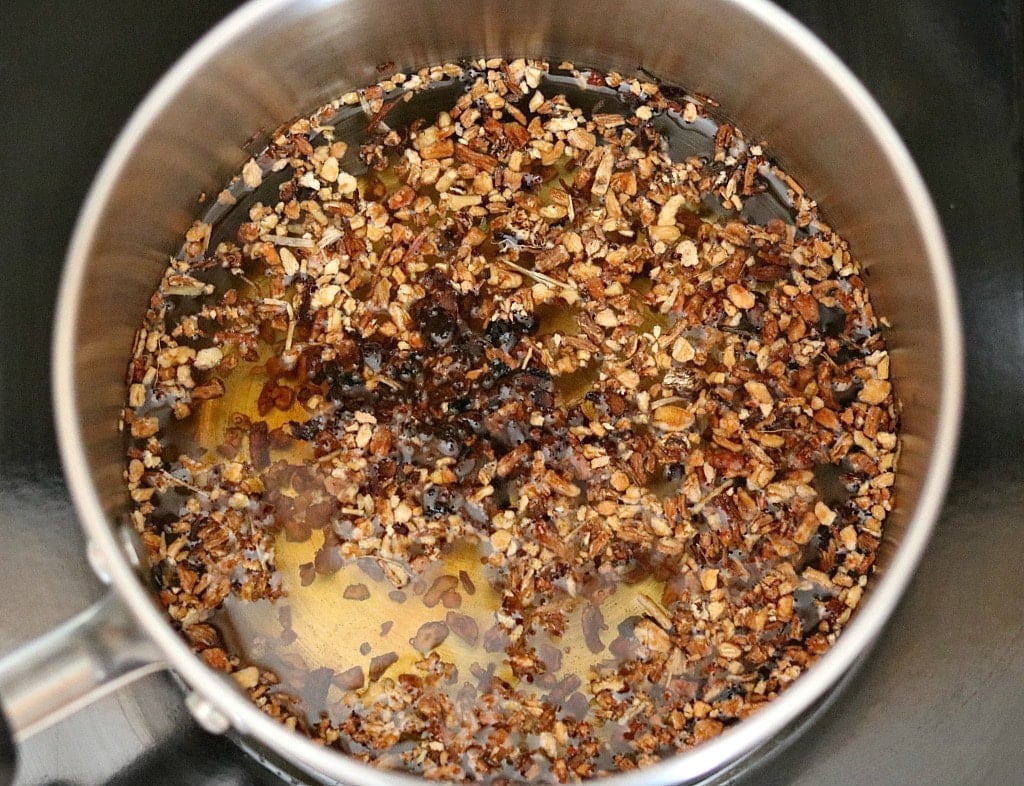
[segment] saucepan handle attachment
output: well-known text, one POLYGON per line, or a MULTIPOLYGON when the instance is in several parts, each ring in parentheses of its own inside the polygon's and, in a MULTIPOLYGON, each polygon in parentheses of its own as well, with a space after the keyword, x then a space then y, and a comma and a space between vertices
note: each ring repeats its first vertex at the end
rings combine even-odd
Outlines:
POLYGON ((110 592, 91 607, 66 623, 0 659, 0 786, 7 786, 13 779, 16 760, 16 744, 110 692, 144 675, 166 667, 160 651, 141 630, 117 596, 110 592))

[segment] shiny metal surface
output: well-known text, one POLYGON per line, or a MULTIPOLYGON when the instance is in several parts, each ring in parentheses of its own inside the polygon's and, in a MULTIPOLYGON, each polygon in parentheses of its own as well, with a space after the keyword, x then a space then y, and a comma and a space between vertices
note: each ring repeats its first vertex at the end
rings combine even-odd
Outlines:
MULTIPOLYGON (((281 753, 311 773, 353 784, 380 783, 382 774, 287 731, 254 708, 232 681, 202 665, 155 609, 153 600, 124 557, 117 535, 123 489, 120 439, 115 427, 122 402, 126 346, 165 260, 190 217, 186 206, 197 191, 212 191, 247 155, 238 144, 252 128, 271 128, 353 87, 371 82, 381 61, 407 66, 450 61, 480 53, 546 55, 629 72, 637 64, 667 81, 717 97, 726 115, 768 144, 796 177, 830 207, 828 211, 873 279, 876 307, 890 318, 893 365, 903 409, 903 452, 897 483, 898 504, 889 521, 875 581, 868 588, 862 608, 830 651, 777 700, 719 737, 644 771, 643 783, 695 782, 750 752, 776 735, 827 692, 877 636, 911 577, 932 528, 952 465, 961 403, 961 349, 956 300, 941 229, 917 171, 891 126, 863 88, 829 51, 777 7, 754 0, 708 3, 701 0, 653 0, 633 7, 630 27, 607 26, 620 4, 595 2, 577 6, 545 0, 517 5, 515 14, 499 2, 285 2, 265 0, 245 6, 198 43, 154 89, 122 134, 99 174, 72 239, 58 307, 54 351, 55 414, 72 497, 94 550, 103 556, 113 586, 180 676, 238 730, 281 753), (782 82, 793 90, 779 95, 772 88, 782 82)), ((624 773, 610 780, 634 783, 638 778, 624 773)))
POLYGON ((112 593, 107 593, 103 598, 72 619, 0 659, 0 695, 9 729, 16 741, 20 742, 142 676, 164 668, 161 655, 149 638, 142 634, 120 600, 112 593))
MULTIPOLYGON (((1020 423, 1007 417, 1018 411, 1021 362, 1019 159, 1012 156, 1005 129, 1017 128, 998 108, 1012 105, 1002 74, 990 72, 1000 36, 980 35, 952 43, 968 54, 947 60, 933 42, 967 32, 930 5, 926 11, 912 5, 894 21, 879 13, 874 23, 815 8, 806 12, 810 21, 834 26, 834 39, 873 81, 912 146, 938 196, 957 259, 970 336, 970 396, 964 456, 938 535, 908 599, 854 686, 795 751, 761 769, 754 783, 861 783, 927 781, 934 783, 1014 783, 1023 765, 1014 732, 1022 718, 1012 685, 1020 684, 1021 600, 1003 588, 1019 584, 1022 556, 1011 510, 1020 506, 1020 423), (939 133, 948 101, 970 111, 984 110, 995 142, 955 139, 939 133), (920 66, 895 69, 863 54, 875 40, 918 32, 922 22, 931 38, 912 39, 905 56, 920 66), (925 72, 949 98, 927 100, 932 90, 914 94, 915 79, 925 72), (953 176, 951 162, 984 173, 985 186, 953 176), (945 75, 943 66, 981 77, 968 90, 959 71, 945 75), (1001 601, 978 605, 975 594, 1001 601)), ((23 557, 11 559, 11 553, 31 554, 33 542, 45 557, 30 560, 32 569, 58 571, 70 591, 43 598, 0 593, 0 648, 46 626, 47 613, 56 621, 86 602, 91 584, 75 546, 77 534, 59 483, 54 482, 53 447, 45 441, 46 418, 33 417, 29 391, 45 387, 45 360, 5 347, 0 379, 8 406, 0 416, 7 435, 31 429, 45 437, 17 450, 8 441, 0 470, 34 475, 30 480, 0 484, 0 555, 4 589, 30 573, 23 557), (39 497, 54 501, 44 514, 37 511, 39 497), (34 371, 13 382, 10 369, 34 371)), ((133 762, 116 782, 190 783, 269 782, 221 743, 192 731, 161 677, 140 683, 141 701, 133 692, 93 708, 101 724, 72 718, 36 739, 22 774, 24 783, 44 783, 57 778, 73 783, 101 783, 127 762, 133 762)), ((32 303, 44 312, 53 290, 19 289, 16 276, 0 320, 32 303)), ((118 41, 119 30, 103 24, 103 30, 85 28, 98 43, 78 45, 102 62, 104 33, 118 41)), ((177 20, 147 34, 163 47, 171 34, 187 39, 189 24, 177 20)), ((39 255, 39 235, 19 246, 52 281, 55 265, 39 255)), ((90 172, 87 160, 77 164, 81 182, 90 172)))

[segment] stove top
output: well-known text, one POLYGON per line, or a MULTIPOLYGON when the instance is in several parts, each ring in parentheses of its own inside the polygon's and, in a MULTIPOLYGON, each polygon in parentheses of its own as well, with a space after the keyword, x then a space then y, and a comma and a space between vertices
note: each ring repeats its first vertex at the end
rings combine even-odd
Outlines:
MULTIPOLYGON (((1024 692, 1024 522, 1024 421, 1020 407, 1024 380, 1024 253, 1021 8, 1012 0, 865 0, 856 3, 788 0, 781 3, 822 37, 866 84, 889 114, 916 159, 936 201, 952 249, 966 327, 968 403, 957 472, 933 542, 913 584, 882 640, 839 698, 817 717, 800 740, 731 782, 740 786, 783 784, 794 786, 925 783, 937 786, 1024 784, 1024 692)), ((71 227, 95 171, 120 128, 153 83, 186 48, 238 3, 225 1, 132 3, 103 0, 60 3, 47 12, 26 0, 7 0, 0 35, 0 94, 5 133, 0 155, 7 194, 0 206, 0 423, 0 654, 81 611, 103 592, 84 560, 84 545, 62 479, 49 405, 49 346, 55 294, 71 227)), ((17 786, 168 784, 277 786, 293 780, 265 769, 226 738, 210 736, 194 725, 170 676, 156 673, 31 738, 22 748, 17 786)))

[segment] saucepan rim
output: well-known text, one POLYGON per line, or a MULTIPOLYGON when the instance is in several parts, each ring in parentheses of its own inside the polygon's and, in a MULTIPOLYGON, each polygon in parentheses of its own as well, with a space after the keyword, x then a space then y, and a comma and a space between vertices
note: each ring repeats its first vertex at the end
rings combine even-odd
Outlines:
MULTIPOLYGON (((936 330, 941 331, 943 387, 934 432, 933 447, 918 502, 892 560, 834 646, 816 664, 764 708, 712 740, 637 773, 612 775, 601 780, 611 786, 630 783, 667 784, 712 773, 781 732, 823 697, 853 667, 878 636, 910 582, 939 514, 954 461, 963 395, 962 342, 952 270, 941 226, 923 181, 901 139, 873 98, 839 59, 802 24, 766 0, 720 0, 738 7, 799 50, 824 73, 843 100, 855 109, 877 145, 884 150, 913 213, 928 257, 937 306, 936 330)), ((423 784, 423 778, 376 769, 305 739, 264 714, 229 679, 205 666, 166 620, 124 552, 88 472, 88 459, 76 404, 75 357, 76 318, 91 247, 106 204, 132 154, 163 109, 217 54, 266 20, 294 5, 293 0, 255 0, 232 13, 194 45, 153 88, 114 144, 92 186, 72 236, 59 295, 52 355, 55 417, 65 473, 79 519, 113 586, 139 623, 190 688, 224 716, 239 733, 252 736, 308 769, 359 786, 383 783, 423 784)))

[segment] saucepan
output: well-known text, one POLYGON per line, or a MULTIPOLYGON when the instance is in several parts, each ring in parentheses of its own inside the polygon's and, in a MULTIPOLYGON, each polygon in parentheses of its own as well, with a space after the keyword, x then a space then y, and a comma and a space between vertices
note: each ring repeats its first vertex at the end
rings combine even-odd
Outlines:
MULTIPOLYGON (((378 81, 380 64, 412 68, 479 56, 534 56, 634 74, 653 74, 665 82, 718 99, 721 113, 769 145, 777 159, 818 199, 866 269, 878 313, 887 316, 893 373, 902 413, 903 441, 896 483, 896 505, 863 604, 832 648, 775 700, 718 737, 642 771, 609 777, 616 786, 697 782, 714 776, 771 741, 832 694, 880 635, 915 571, 941 507, 955 452, 961 402, 961 339, 951 269, 939 221, 911 157, 875 102, 839 60, 794 19, 764 0, 520 0, 258 0, 236 11, 195 45, 153 90, 118 139, 92 186, 70 244, 56 318, 53 358, 56 420, 67 481, 88 542, 87 559, 110 591, 93 609, 0 663, 0 684, 8 747, 99 695, 147 672, 169 668, 181 681, 184 700, 205 729, 234 734, 271 750, 316 781, 366 785, 421 782, 412 777, 382 772, 308 740, 265 715, 226 677, 204 665, 167 621, 151 590, 126 512, 123 439, 118 427, 133 336, 155 285, 196 211, 199 194, 215 194, 279 125, 348 91, 378 81)), ((14 754, 8 749, 3 770, 12 771, 14 754)))

